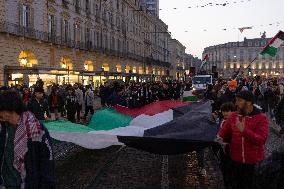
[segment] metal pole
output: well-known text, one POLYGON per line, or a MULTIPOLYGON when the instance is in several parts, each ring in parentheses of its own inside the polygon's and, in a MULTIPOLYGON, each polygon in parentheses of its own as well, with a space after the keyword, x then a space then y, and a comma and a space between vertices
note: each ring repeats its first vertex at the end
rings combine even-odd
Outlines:
POLYGON ((69 79, 69 66, 67 66, 68 79, 67 77, 68 84, 70 84, 69 79))

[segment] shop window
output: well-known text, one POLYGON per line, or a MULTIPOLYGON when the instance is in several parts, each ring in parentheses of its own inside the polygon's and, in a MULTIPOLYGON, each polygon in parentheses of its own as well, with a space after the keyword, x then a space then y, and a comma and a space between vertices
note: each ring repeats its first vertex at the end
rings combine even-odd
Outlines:
POLYGON ((121 65, 117 65, 116 67, 116 71, 119 73, 123 72, 122 71, 122 69, 121 65))
POLYGON ((23 50, 25 51, 21 51, 18 58, 19 65, 25 67, 31 67, 35 64, 38 64, 38 61, 36 57, 32 51, 28 50, 23 50))
POLYGON ((130 68, 131 70, 130 66, 126 65, 125 70, 126 73, 130 73, 130 68))
POLYGON ((141 66, 139 66, 139 74, 143 74, 143 67, 141 66))
POLYGON ((135 65, 132 70, 132 73, 137 73, 137 70, 135 65))
POLYGON ((158 73, 158 75, 161 75, 161 70, 159 68, 158 73))
POLYGON ((145 72, 147 74, 149 74, 149 69, 150 68, 146 67, 145 72))

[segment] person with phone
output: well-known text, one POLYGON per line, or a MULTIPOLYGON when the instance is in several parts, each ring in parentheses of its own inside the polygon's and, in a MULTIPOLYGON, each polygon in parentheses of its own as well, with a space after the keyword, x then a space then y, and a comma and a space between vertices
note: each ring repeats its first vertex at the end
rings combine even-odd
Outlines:
POLYGON ((233 188, 240 189, 251 189, 253 186, 253 182, 254 168, 256 164, 264 159, 264 146, 268 136, 268 120, 265 114, 263 114, 261 110, 254 106, 254 95, 249 90, 244 90, 236 95, 236 104, 237 112, 232 113, 224 123, 217 136, 219 140, 229 143, 230 147, 230 157, 232 161, 231 164, 232 179, 231 181, 233 188))

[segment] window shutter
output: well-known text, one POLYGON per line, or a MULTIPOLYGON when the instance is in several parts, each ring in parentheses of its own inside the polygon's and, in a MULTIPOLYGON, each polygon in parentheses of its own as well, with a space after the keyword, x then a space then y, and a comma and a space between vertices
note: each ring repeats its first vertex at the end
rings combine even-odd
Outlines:
POLYGON ((31 28, 35 29, 34 28, 34 8, 30 7, 29 7, 28 11, 29 9, 29 17, 28 21, 29 21, 28 27, 31 28))
POLYGON ((61 40, 64 40, 64 29, 63 22, 63 18, 61 18, 61 23, 60 28, 61 26, 61 32, 60 30, 61 34, 60 33, 61 36, 61 40))
POLYGON ((80 34, 81 38, 80 42, 84 42, 84 34, 83 30, 84 32, 83 26, 80 26, 80 34))
POLYGON ((19 25, 22 26, 23 26, 23 4, 19 3, 18 7, 19 13, 19 25))
POLYGON ((70 27, 71 24, 68 20, 67 24, 68 22, 68 32, 67 37, 68 35, 68 40, 71 40, 71 25, 70 27))
POLYGON ((77 43, 76 34, 76 23, 74 23, 73 26, 73 39, 75 43, 77 43))
POLYGON ((57 19, 54 14, 53 19, 53 32, 52 34, 55 38, 57 35, 57 19))

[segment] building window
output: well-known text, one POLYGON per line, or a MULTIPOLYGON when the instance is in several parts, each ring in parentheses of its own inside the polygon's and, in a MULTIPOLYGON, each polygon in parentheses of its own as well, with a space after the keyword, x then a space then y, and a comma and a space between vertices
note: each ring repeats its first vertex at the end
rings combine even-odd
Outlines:
POLYGON ((85 38, 86 44, 87 42, 87 47, 90 48, 92 48, 91 33, 91 32, 90 28, 86 28, 85 38))
POLYGON ((80 42, 80 25, 76 23, 74 25, 74 38, 75 42, 80 42))
POLYGON ((88 0, 86 0, 86 13, 88 17, 91 13, 91 8, 90 10, 91 5, 90 7, 90 1, 88 0))
POLYGON ((23 4, 22 11, 22 23, 21 23, 23 27, 28 27, 29 25, 29 11, 30 11, 28 6, 24 5, 23 4))
POLYGON ((80 13, 80 4, 79 0, 75 0, 75 9, 76 13, 80 14, 78 13, 80 13))
POLYGON ((66 40, 68 37, 68 21, 66 20, 64 20, 64 34, 66 40))
POLYGON ((54 35, 55 32, 53 31, 55 30, 54 25, 54 15, 48 15, 48 31, 49 35, 54 35))
POLYGON ((68 24, 68 20, 62 19, 61 24, 61 34, 63 41, 67 41, 68 37, 68 31, 69 29, 68 24))

